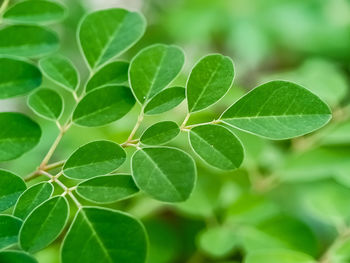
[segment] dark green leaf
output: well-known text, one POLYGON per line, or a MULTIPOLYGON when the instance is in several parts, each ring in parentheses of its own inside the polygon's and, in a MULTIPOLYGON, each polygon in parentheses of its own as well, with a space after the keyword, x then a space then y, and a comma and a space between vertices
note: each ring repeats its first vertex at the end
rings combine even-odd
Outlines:
POLYGON ((180 130, 178 126, 175 122, 171 121, 164 121, 155 124, 149 127, 142 135, 140 139, 140 142, 147 145, 159 145, 164 144, 172 140, 179 134, 180 130))
POLYGON ((22 224, 22 220, 10 215, 0 215, 0 250, 1 250, 10 246, 17 243, 18 241, 18 234, 22 224))
POLYGON ((24 252, 18 251, 0 251, 0 262, 7 263, 38 263, 38 262, 35 258, 28 254, 24 252))
POLYGON ((23 180, 18 176, 9 172, 4 170, 0 170, 0 186, 1 184, 0 191, 0 211, 3 211, 13 206, 16 202, 18 198, 26 188, 26 186, 23 180))

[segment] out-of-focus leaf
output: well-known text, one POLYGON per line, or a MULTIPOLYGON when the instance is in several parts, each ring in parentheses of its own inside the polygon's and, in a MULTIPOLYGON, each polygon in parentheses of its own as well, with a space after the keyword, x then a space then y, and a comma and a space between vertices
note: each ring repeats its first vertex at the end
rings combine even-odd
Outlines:
POLYGON ((290 250, 266 250, 268 251, 261 250, 263 251, 259 251, 253 252, 248 254, 244 262, 247 263, 301 263, 316 263, 317 261, 310 256, 306 254, 290 250))

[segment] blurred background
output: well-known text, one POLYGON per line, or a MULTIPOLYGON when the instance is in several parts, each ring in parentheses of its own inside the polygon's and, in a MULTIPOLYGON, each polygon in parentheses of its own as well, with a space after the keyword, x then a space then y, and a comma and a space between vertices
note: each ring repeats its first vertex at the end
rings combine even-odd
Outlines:
MULTIPOLYGON (((121 58, 129 61, 142 47, 156 43, 176 44, 182 47, 186 54, 186 63, 182 73, 173 84, 184 86, 191 68, 199 58, 209 53, 221 53, 231 57, 235 64, 235 82, 229 93, 218 103, 208 109, 191 117, 190 123, 210 121, 217 117, 238 98, 254 87, 271 79, 282 79, 296 82, 313 91, 329 104, 333 111, 333 119, 327 126, 316 133, 288 141, 269 141, 235 130, 246 148, 246 156, 243 166, 238 170, 225 173, 207 166, 195 156, 189 146, 186 133, 180 136, 170 144, 185 149, 196 158, 199 176, 195 191, 188 201, 174 206, 155 201, 142 194, 136 197, 110 206, 135 215, 143 221, 149 234, 150 248, 148 263, 233 263, 244 262, 247 254, 260 250, 290 250, 308 254, 320 262, 337 263, 350 262, 350 238, 343 233, 348 233, 350 221, 350 114, 349 100, 350 52, 350 0, 149 0, 65 0, 70 14, 64 22, 52 28, 60 34, 61 52, 72 59, 86 79, 87 69, 76 43, 76 30, 79 20, 86 12, 109 7, 120 7, 141 11, 147 19, 148 27, 145 36, 121 58), (333 241, 339 236, 345 238, 339 243, 333 241)), ((110 125, 100 128, 85 128, 73 127, 65 137, 54 156, 53 161, 65 159, 79 146, 92 140, 104 138, 121 143, 126 139, 136 120, 140 107, 136 106, 128 116, 110 125)), ((36 117, 29 111, 23 98, 0 101, 0 111, 24 111, 41 123, 44 132, 40 145, 17 160, 0 165, 23 176, 36 169, 58 132, 54 124, 36 117)), ((160 119, 182 121, 186 113, 186 104, 184 103, 169 113, 154 117, 147 117, 143 125, 143 129, 160 119)), ((36 255, 41 263, 59 263, 59 241, 36 255)), ((70 96, 57 87, 69 105, 70 96)), ((44 85, 54 87, 53 83, 46 80, 44 85)), ((129 165, 124 165, 123 172, 129 172, 129 165)))

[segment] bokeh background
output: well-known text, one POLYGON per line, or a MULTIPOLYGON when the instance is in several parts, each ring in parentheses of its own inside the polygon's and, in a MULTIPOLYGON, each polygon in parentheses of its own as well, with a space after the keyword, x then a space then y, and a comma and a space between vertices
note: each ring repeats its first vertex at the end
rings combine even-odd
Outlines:
MULTIPOLYGON (((247 254, 258 250, 285 249, 306 253, 324 263, 350 263, 350 239, 346 234, 350 225, 350 109, 349 105, 350 13, 350 0, 132 0, 65 0, 70 14, 64 22, 52 28, 60 34, 61 44, 60 52, 70 57, 86 79, 87 70, 77 46, 75 31, 79 20, 86 12, 109 7, 121 7, 141 11, 149 22, 145 36, 122 57, 128 61, 142 48, 150 44, 158 43, 177 44, 186 51, 186 63, 182 73, 173 84, 184 85, 191 68, 198 59, 206 54, 219 52, 231 57, 235 63, 235 82, 229 93, 218 103, 208 109, 191 117, 190 123, 210 121, 217 117, 230 105, 247 91, 269 80, 278 79, 293 81, 304 86, 320 96, 331 106, 334 116, 329 125, 316 133, 289 141, 269 141, 233 129, 246 146, 246 157, 242 168, 232 172, 224 172, 208 167, 196 157, 199 175, 196 189, 188 201, 174 206, 155 201, 142 194, 134 198, 110 206, 130 213, 143 220, 149 234, 150 248, 148 263, 243 263, 247 254), (339 244, 332 243, 339 236, 345 236, 339 244)), ((139 109, 137 105, 128 116, 110 125, 100 128, 85 128, 73 127, 66 135, 54 156, 53 161, 65 159, 79 146, 92 140, 104 138, 121 143, 126 139, 136 120, 139 109)), ((0 101, 0 111, 23 111, 37 120, 43 128, 44 134, 39 146, 19 159, 0 165, 23 176, 30 173, 39 164, 58 132, 54 124, 38 118, 27 108, 25 98, 0 101)), ((162 119, 182 121, 186 113, 186 105, 182 104, 169 113, 154 117, 147 117, 142 128, 162 119)), ((59 263, 59 240, 48 248, 36 255, 41 263, 59 263)), ((183 134, 170 144, 186 150, 195 156, 187 143, 187 134, 183 134)), ((66 100, 69 109, 70 96, 57 87, 66 100)), ((44 85, 56 87, 46 79, 44 85)), ((129 171, 128 165, 124 165, 122 171, 129 171)))

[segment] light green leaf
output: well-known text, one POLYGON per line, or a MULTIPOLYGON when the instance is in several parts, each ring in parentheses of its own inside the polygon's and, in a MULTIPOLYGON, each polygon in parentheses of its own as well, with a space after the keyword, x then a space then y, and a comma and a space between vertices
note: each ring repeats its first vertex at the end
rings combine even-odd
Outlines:
POLYGON ((1 184, 0 191, 0 211, 3 211, 13 206, 16 202, 18 198, 26 188, 26 186, 23 180, 18 176, 5 170, 0 170, 0 186, 1 184))
POLYGON ((121 212, 103 208, 83 207, 77 214, 70 229, 62 245, 61 254, 62 263, 75 263, 79 262, 90 263, 104 263, 121 262, 144 263, 146 259, 147 241, 145 230, 139 221, 128 215, 121 212))
POLYGON ((77 124, 83 126, 91 127, 104 125, 112 122, 117 120, 121 118, 128 113, 135 104, 135 100, 129 88, 124 86, 104 86, 88 93, 79 103, 74 112, 73 117, 73 121, 77 124))
POLYGON ((62 113, 63 109, 63 100, 61 96, 55 91, 47 88, 42 88, 36 91, 28 97, 28 105, 35 113, 44 118, 46 118, 50 120, 58 120, 60 117, 62 113))
POLYGON ((42 182, 32 186, 22 193, 22 194, 19 198, 14 209, 13 215, 19 218, 24 219, 28 216, 30 212, 45 201, 50 198, 54 190, 52 184, 47 182, 42 182))
POLYGON ((240 141, 231 131, 226 128, 222 126, 216 125, 205 125, 192 128, 189 134, 190 143, 195 152, 207 163, 217 168, 224 170, 231 170, 239 168, 243 160, 244 156, 244 150, 242 145, 240 141))
POLYGON ((59 55, 55 55, 48 57, 44 58, 39 61, 39 66, 45 76, 55 83, 65 88, 69 91, 76 90, 79 86, 79 81, 80 81, 78 72, 76 68, 72 62, 67 58, 63 56, 59 55))
POLYGON ((23 60, 7 57, 0 57, 0 69, 1 67, 0 76, 0 99, 4 99, 22 95, 26 94, 40 86, 42 82, 42 77, 41 73, 38 68, 34 65, 23 60))
POLYGON ((257 87, 240 99, 224 112, 221 118, 225 123, 234 127, 266 138, 279 140, 292 138, 306 134, 318 129, 325 125, 331 118, 331 111, 327 105, 315 95, 308 90, 294 83, 283 81, 272 81, 257 87))
POLYGON ((65 197, 60 196, 56 196, 46 201, 39 206, 34 210, 29 215, 24 222, 20 231, 19 240, 21 248, 31 253, 38 251, 44 248, 53 242, 60 234, 63 230, 67 222, 68 218, 69 210, 69 206, 67 201, 65 197))
POLYGON ((28 254, 24 252, 20 251, 12 251, 6 250, 8 251, 0 251, 0 262, 13 263, 38 263, 38 262, 35 258, 28 254))
POLYGON ((180 72, 184 64, 185 57, 183 52, 178 46, 170 46, 162 44, 155 44, 140 51, 133 59, 130 64, 129 77, 130 85, 138 101, 142 104, 164 89, 180 72))
POLYGON ((99 87, 106 85, 111 85, 116 84, 123 85, 127 84, 128 80, 128 74, 129 64, 128 62, 120 61, 114 61, 112 62, 107 64, 102 67, 91 77, 86 85, 86 92, 89 92, 99 87))
POLYGON ((145 115, 150 115, 159 114, 168 111, 172 109, 178 105, 184 100, 186 96, 185 93, 185 89, 182 87, 172 87, 163 90, 153 97, 147 104, 144 110, 145 115))
POLYGON ((316 263, 317 261, 311 257, 309 255, 294 251, 284 250, 261 250, 263 251, 258 251, 251 253, 248 254, 244 262, 247 263, 316 263))
POLYGON ((349 239, 335 247, 330 252, 328 257, 332 263, 348 263, 350 260, 350 241, 349 239))
POLYGON ((22 224, 22 220, 10 215, 0 215, 0 250, 1 250, 10 246, 17 243, 18 241, 18 234, 22 224))
POLYGON ((218 54, 212 54, 202 58, 193 68, 186 85, 187 91, 188 109, 190 113, 202 110, 215 103, 225 95, 232 85, 234 77, 234 69, 232 60, 228 57, 218 54))
POLYGON ((179 126, 174 122, 172 121, 162 121, 164 122, 159 122, 149 127, 142 135, 140 139, 140 142, 147 145, 159 145, 164 144, 174 139, 180 132, 179 126))
POLYGON ((58 37, 56 33, 48 29, 39 26, 23 25, 15 25, 11 26, 5 27, 0 30, 0 55, 11 55, 27 57, 36 57, 51 53, 55 51, 59 48, 59 41, 58 37))
POLYGON ((102 140, 88 143, 76 150, 68 159, 65 164, 63 168, 64 175, 70 178, 75 179, 87 179, 91 178, 95 176, 108 174, 121 166, 124 162, 126 158, 126 154, 122 147, 115 143, 111 141, 103 141, 102 140))
POLYGON ((61 3, 57 2, 42 0, 38 0, 34 1, 23 1, 16 4, 12 6, 4 13, 3 17, 5 21, 14 22, 14 23, 31 24, 42 23, 46 24, 50 23, 57 22, 63 19, 65 15, 66 9, 61 3))
POLYGON ((179 202, 187 200, 193 190, 196 178, 196 169, 195 164, 191 156, 179 149, 167 147, 157 147, 155 148, 146 148, 136 151, 132 157, 132 161, 131 165, 132 169, 132 174, 137 186, 142 190, 157 200, 168 202, 179 202))
POLYGON ((89 66, 93 69, 101 65, 127 50, 141 38, 144 33, 146 25, 146 22, 143 16, 139 13, 135 12, 131 12, 127 10, 118 8, 114 8, 112 9, 101 10, 89 14, 83 18, 78 30, 79 39, 81 48, 89 66))
POLYGON ((41 135, 41 130, 38 124, 23 114, 17 113, 8 112, 0 113, 0 127, 7 127, 0 130, 0 161, 5 161, 15 159, 19 157, 25 153, 29 151, 37 145, 40 139, 41 135))
POLYGON ((100 176, 84 181, 77 186, 76 192, 83 198, 89 201, 96 203, 110 203, 125 199, 130 197, 135 194, 139 192, 139 190, 135 184, 131 176, 126 174, 118 174, 114 175, 100 176))

